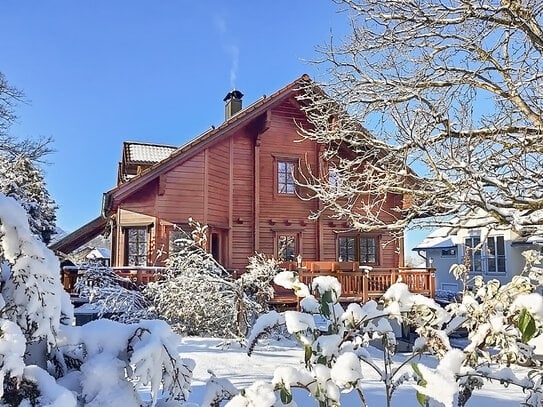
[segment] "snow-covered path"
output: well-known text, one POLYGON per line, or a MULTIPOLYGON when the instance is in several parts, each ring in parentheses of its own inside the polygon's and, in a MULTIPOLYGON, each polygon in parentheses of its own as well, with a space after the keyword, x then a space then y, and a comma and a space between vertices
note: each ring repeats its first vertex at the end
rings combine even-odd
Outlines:
MULTIPOLYGON (((265 343, 259 344, 252 356, 246 356, 245 349, 236 344, 232 344, 228 347, 224 348, 220 346, 222 340, 218 339, 192 337, 184 339, 183 345, 180 349, 182 357, 192 358, 196 363, 196 367, 194 371, 193 392, 189 400, 198 406, 204 392, 205 382, 210 376, 207 370, 212 370, 217 377, 227 378, 239 388, 247 387, 257 379, 269 381, 272 377, 275 368, 281 366, 298 366, 303 358, 303 352, 294 342, 288 341, 265 343)), ((467 406, 480 407, 507 407, 518 406, 523 399, 521 391, 512 387, 505 388, 497 383, 487 383, 484 388, 476 393, 469 402, 467 406)), ((369 407, 381 407, 385 405, 384 390, 373 371, 366 370, 365 392, 369 407)), ((393 407, 419 407, 412 384, 406 384, 398 390, 393 402, 393 407)), ((353 394, 347 394, 342 397, 342 406, 349 407, 361 406, 359 399, 353 394)), ((304 393, 300 392, 295 399, 299 407, 315 407, 315 402, 307 398, 304 393)), ((431 358, 427 358, 422 362, 432 364, 431 358)), ((379 352, 375 350, 375 356, 378 357, 379 352)))

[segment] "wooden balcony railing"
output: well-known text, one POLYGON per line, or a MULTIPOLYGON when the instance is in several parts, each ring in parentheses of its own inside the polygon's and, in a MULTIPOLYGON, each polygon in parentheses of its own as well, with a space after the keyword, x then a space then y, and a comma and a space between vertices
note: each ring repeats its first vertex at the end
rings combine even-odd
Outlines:
MULTIPOLYGON (((393 284, 400 281, 407 284, 411 292, 422 294, 429 297, 435 297, 435 268, 368 268, 363 266, 359 267, 357 262, 323 262, 311 261, 302 263, 302 267, 297 267, 296 263, 289 263, 283 264, 283 268, 297 271, 300 281, 311 287, 312 280, 318 276, 329 275, 337 278, 342 287, 342 294, 339 301, 346 302, 363 302, 381 297, 388 288, 393 284)), ((164 267, 137 266, 126 266, 122 267, 111 267, 118 275, 139 286, 157 280, 164 271, 164 267)), ((74 266, 65 266, 62 270, 62 281, 67 292, 74 293, 74 288, 78 277, 85 268, 74 266)), ((277 304, 296 304, 298 300, 290 290, 275 286, 275 296, 271 302, 277 304)))
MULTIPOLYGON (((112 269, 116 274, 139 286, 157 280, 165 268, 163 267, 139 266, 125 266, 121 267, 107 267, 108 269, 112 269)), ((70 266, 66 266, 62 268, 62 280, 65 290, 70 293, 73 293, 78 276, 88 268, 86 267, 70 266)))
MULTIPOLYGON (((297 268, 287 264, 285 268, 297 271, 300 281, 310 287, 314 277, 328 275, 337 278, 342 287, 341 302, 363 302, 381 297, 391 285, 397 282, 402 282, 406 284, 411 292, 421 294, 433 298, 435 294, 435 268, 411 268, 403 267, 399 268, 359 267, 356 262, 306 262, 304 266, 297 268)), ((294 304, 297 300, 292 292, 276 286, 276 295, 272 301, 275 303, 294 304)))

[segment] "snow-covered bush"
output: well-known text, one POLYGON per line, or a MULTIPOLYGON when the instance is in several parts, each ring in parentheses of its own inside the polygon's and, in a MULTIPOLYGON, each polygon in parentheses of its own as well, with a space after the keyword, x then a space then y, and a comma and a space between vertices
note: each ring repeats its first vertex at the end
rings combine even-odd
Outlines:
POLYGON ((342 289, 336 279, 324 276, 315 277, 310 288, 300 282, 293 272, 285 272, 278 275, 274 282, 293 289, 300 298, 301 311, 271 312, 261 317, 254 326, 248 339, 250 353, 255 342, 268 327, 283 323, 304 348, 303 364, 298 368, 277 368, 271 383, 257 382, 232 397, 232 390, 215 393, 229 400, 228 407, 257 405, 263 407, 294 406, 293 388, 304 388, 320 406, 339 406, 343 392, 357 392, 361 406, 367 406, 365 394, 365 378, 367 369, 377 373, 381 379, 386 397, 386 406, 390 406, 398 388, 406 381, 415 381, 417 391, 414 395, 422 406, 465 406, 473 392, 484 385, 486 380, 495 380, 506 385, 520 386, 526 394, 525 405, 538 406, 543 400, 542 371, 531 371, 519 377, 508 366, 514 359, 512 353, 515 347, 529 349, 526 342, 541 331, 543 319, 543 298, 535 293, 536 285, 522 277, 500 288, 493 282, 479 284, 475 293, 464 295, 462 303, 444 308, 431 299, 410 292, 404 283, 396 283, 389 288, 379 303, 372 300, 362 305, 354 303, 345 308, 337 302, 342 289), (398 323, 415 329, 417 336, 411 354, 397 355, 395 327, 398 323), (452 348, 447 333, 462 325, 468 328, 471 342, 465 349, 452 348), (422 353, 434 355, 438 362, 435 368, 417 362, 422 353), (369 345, 378 345, 382 352, 382 361, 378 364, 368 351, 369 345))
POLYGON ((142 319, 151 319, 156 317, 151 304, 145 297, 139 287, 128 279, 119 276, 111 268, 94 265, 89 265, 89 267, 83 270, 79 276, 75 285, 75 289, 81 298, 87 299, 89 304, 96 310, 99 318, 105 317, 127 323, 136 322, 142 319))
POLYGON ((187 236, 176 241, 177 248, 167 261, 167 270, 159 281, 148 284, 144 291, 145 296, 153 305, 158 316, 166 321, 179 332, 191 335, 203 335, 232 338, 244 336, 256 316, 267 309, 267 302, 273 294, 271 282, 277 271, 275 262, 260 255, 251 258, 247 272, 237 280, 205 250, 206 242, 206 227, 192 220, 193 233, 191 237, 187 236))
POLYGON ((163 321, 144 321, 129 325, 102 320, 80 327, 72 327, 73 307, 60 282, 60 263, 52 252, 31 232, 24 209, 13 199, 0 194, 0 264, 1 268, 0 301, 0 406, 48 406, 63 407, 116 405, 117 399, 127 406, 140 407, 145 405, 138 395, 137 385, 148 384, 151 388, 151 404, 155 405, 160 397, 185 400, 189 389, 193 362, 181 360, 176 350, 180 340, 163 321))

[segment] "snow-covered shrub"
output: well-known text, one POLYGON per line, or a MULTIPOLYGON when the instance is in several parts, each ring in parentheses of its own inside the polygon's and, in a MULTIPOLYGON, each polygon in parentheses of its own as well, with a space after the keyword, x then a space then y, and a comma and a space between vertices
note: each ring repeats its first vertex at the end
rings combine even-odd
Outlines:
POLYGON ((191 237, 187 236, 176 241, 177 247, 175 253, 170 255, 164 275, 159 281, 148 284, 144 291, 145 295, 153 305, 158 316, 166 321, 179 332, 191 335, 202 335, 233 338, 245 335, 249 326, 257 315, 267 309, 267 301, 273 294, 271 282, 276 271, 274 261, 258 255, 250 259, 250 264, 246 273, 236 279, 206 251, 206 227, 191 220, 191 224, 194 230, 191 237))
POLYGON ((249 262, 246 272, 242 274, 239 280, 243 287, 243 291, 257 304, 259 313, 269 310, 269 301, 273 298, 274 292, 272 284, 274 277, 278 274, 280 267, 276 259, 272 257, 268 257, 262 253, 258 253, 253 256, 249 257, 249 262))
POLYGON ((82 270, 76 282, 75 289, 81 298, 86 298, 91 305, 96 309, 99 318, 106 317, 125 323, 136 322, 142 319, 150 319, 155 317, 151 304, 145 297, 139 287, 128 279, 119 276, 111 268, 94 265, 82 270))
POLYGON ((13 199, 0 194, 0 265, 1 269, 0 300, 0 406, 37 406, 74 407, 78 405, 116 405, 112 400, 121 400, 124 406, 140 407, 144 405, 137 392, 137 385, 146 384, 151 388, 151 405, 155 405, 160 397, 184 400, 189 389, 193 362, 180 359, 177 350, 180 340, 163 321, 145 321, 130 325, 101 320, 82 327, 72 327, 73 308, 60 280, 60 263, 52 252, 31 232, 24 209, 13 199))
POLYGON ((274 282, 295 290, 301 298, 301 311, 271 312, 262 316, 254 326, 248 339, 250 352, 262 332, 272 325, 284 324, 304 348, 303 364, 298 368, 277 368, 271 383, 256 382, 233 397, 222 391, 223 399, 230 398, 227 407, 257 405, 263 407, 294 405, 292 388, 304 388, 319 406, 340 406, 342 392, 357 392, 361 406, 366 406, 365 387, 366 370, 376 372, 381 379, 386 397, 386 406, 390 406, 398 388, 406 381, 415 381, 417 391, 414 395, 422 406, 465 406, 473 392, 484 385, 486 380, 495 380, 506 385, 520 386, 526 394, 525 405, 540 405, 543 400, 542 371, 531 371, 523 375, 515 374, 507 365, 513 360, 511 353, 515 346, 529 348, 526 342, 541 331, 543 316, 543 298, 534 292, 537 287, 524 277, 516 278, 508 285, 499 288, 495 282, 478 283, 476 293, 464 295, 461 304, 443 308, 432 299, 410 292, 404 283, 396 283, 389 288, 379 303, 371 300, 364 304, 350 303, 346 309, 337 302, 342 292, 339 283, 333 278, 321 276, 313 280, 311 289, 300 282, 294 273, 285 272, 278 275, 274 282), (418 336, 413 345, 413 352, 398 358, 393 324, 404 324, 415 329, 418 336), (449 342, 448 332, 461 325, 468 327, 471 343, 464 349, 454 349, 449 342), (424 353, 433 354, 439 362, 435 368, 418 363, 418 357, 424 353), (379 344, 382 351, 382 361, 378 364, 368 351, 368 345, 379 344))
POLYGON ((63 328, 59 347, 63 353, 70 355, 72 366, 75 359, 77 370, 64 365, 64 376, 71 376, 72 389, 78 393, 86 406, 116 405, 135 406, 144 405, 134 387, 134 383, 150 386, 154 406, 162 392, 170 399, 187 400, 194 364, 192 360, 181 359, 178 354, 179 338, 164 321, 156 320, 141 321, 135 324, 123 324, 112 320, 102 319, 90 322, 80 327, 63 328))

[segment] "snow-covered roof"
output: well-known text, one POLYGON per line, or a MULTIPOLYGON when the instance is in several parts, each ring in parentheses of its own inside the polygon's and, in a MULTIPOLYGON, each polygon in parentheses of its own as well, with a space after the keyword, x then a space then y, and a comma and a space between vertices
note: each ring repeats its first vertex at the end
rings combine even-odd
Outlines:
POLYGON ((131 142, 125 142, 126 161, 129 162, 146 163, 153 164, 161 161, 170 156, 177 148, 172 146, 131 142))
POLYGON ((433 231, 420 243, 416 247, 411 250, 418 251, 432 249, 437 249, 454 248, 460 243, 456 235, 451 227, 441 227, 433 231))
POLYGON ((412 249, 415 251, 421 250, 436 249, 455 248, 458 244, 455 240, 455 236, 451 236, 447 237, 442 237, 428 238, 424 239, 421 243, 412 249))
POLYGON ((111 256, 110 250, 109 250, 105 248, 95 248, 89 252, 86 257, 88 259, 109 259, 111 256))

